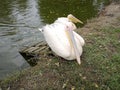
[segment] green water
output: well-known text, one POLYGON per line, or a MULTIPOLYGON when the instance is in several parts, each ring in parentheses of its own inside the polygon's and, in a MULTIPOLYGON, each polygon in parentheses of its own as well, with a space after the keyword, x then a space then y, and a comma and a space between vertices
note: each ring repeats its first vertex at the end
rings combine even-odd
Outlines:
MULTIPOLYGON (((84 22, 85 22, 89 19, 93 17, 97 16, 97 14, 105 5, 109 4, 109 0, 63 0, 27 0, 0 0, 0 7, 1 5, 0 12, 0 26, 3 27, 3 26, 11 29, 11 27, 15 27, 11 30, 14 31, 13 30, 18 27, 21 27, 24 31, 22 32, 27 32, 23 29, 26 27, 30 29, 37 28, 37 27, 41 27, 47 23, 51 23, 53 22, 59 17, 67 16, 68 14, 72 14, 84 22)), ((9 32, 6 34, 13 35, 17 34, 17 32, 9 32)), ((1 33, 3 31, 1 30, 0 30, 1 33)))
POLYGON ((109 0, 63 0, 65 1, 61 0, 40 0, 39 3, 40 8, 39 6, 39 8, 40 14, 43 20, 43 22, 47 23, 51 23, 55 20, 57 20, 55 19, 62 16, 66 16, 71 13, 72 14, 84 22, 87 22, 85 21, 93 17, 97 16, 97 14, 101 8, 102 9, 105 5, 109 4, 109 0))
POLYGON ((24 68, 22 67, 27 67, 29 66, 24 59, 18 52, 18 49, 24 46, 29 46, 27 45, 42 41, 44 40, 43 35, 38 31, 38 27, 41 27, 45 25, 53 22, 59 17, 67 16, 67 15, 71 13, 85 23, 86 23, 87 20, 96 16, 100 9, 101 10, 105 5, 109 4, 109 0, 0 0, 0 79, 10 73, 16 70, 20 70, 24 68))

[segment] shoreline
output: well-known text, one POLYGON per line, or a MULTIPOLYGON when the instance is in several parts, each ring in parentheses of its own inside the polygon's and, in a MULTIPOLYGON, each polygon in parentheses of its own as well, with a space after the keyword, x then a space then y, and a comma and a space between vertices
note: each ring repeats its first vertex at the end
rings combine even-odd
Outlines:
POLYGON ((115 27, 120 28, 120 11, 119 13, 120 9, 120 5, 119 7, 120 4, 118 3, 119 4, 113 3, 109 4, 111 5, 106 6, 104 10, 100 12, 102 13, 98 16, 100 17, 91 18, 93 19, 88 20, 86 25, 83 27, 79 29, 79 27, 77 31, 79 33, 81 33, 83 31, 83 34, 88 31, 88 32, 97 28, 97 29, 101 29, 105 27, 113 27, 117 28, 115 27), (85 29, 87 31, 84 32, 85 29))

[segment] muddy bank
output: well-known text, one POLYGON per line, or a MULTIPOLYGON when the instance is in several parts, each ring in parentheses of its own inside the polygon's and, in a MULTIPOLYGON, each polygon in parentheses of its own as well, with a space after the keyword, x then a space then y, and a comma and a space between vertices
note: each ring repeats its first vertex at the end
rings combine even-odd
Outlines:
POLYGON ((78 33, 82 36, 83 36, 86 42, 86 46, 84 48, 84 52, 82 56, 82 63, 80 66, 75 62, 77 61, 68 61, 64 60, 61 58, 53 55, 49 49, 47 49, 45 53, 40 53, 40 57, 37 65, 33 67, 17 73, 13 75, 13 76, 2 81, 1 82, 0 86, 1 88, 0 89, 17 90, 44 90, 48 89, 54 90, 52 89, 59 90, 65 89, 68 90, 85 90, 83 89, 90 90, 102 89, 105 90, 116 90, 120 87, 119 84, 120 77, 119 76, 120 72, 118 71, 120 67, 119 64, 119 58, 120 60, 119 53, 119 44, 118 40, 120 33, 120 4, 112 3, 112 4, 108 6, 101 12, 99 17, 94 18, 90 20, 88 20, 87 24, 82 28, 77 30, 78 33), (110 41, 108 40, 112 37, 110 41), (114 43, 116 44, 111 44, 114 43), (112 54, 113 56, 110 55, 112 54))
POLYGON ((101 29, 105 27, 112 27, 119 28, 120 26, 120 4, 118 3, 119 4, 115 3, 113 3, 110 5, 105 7, 105 9, 104 9, 100 12, 99 16, 90 20, 88 20, 86 25, 82 28, 81 27, 79 31, 79 28, 77 31, 78 33, 87 34, 91 34, 89 32, 92 30, 97 29, 101 29))

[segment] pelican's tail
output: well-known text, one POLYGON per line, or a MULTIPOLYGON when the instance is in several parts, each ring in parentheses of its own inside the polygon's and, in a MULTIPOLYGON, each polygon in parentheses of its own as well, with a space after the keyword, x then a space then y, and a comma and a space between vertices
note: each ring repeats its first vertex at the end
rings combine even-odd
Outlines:
POLYGON ((42 32, 43 32, 43 29, 42 28, 38 28, 39 31, 42 32))

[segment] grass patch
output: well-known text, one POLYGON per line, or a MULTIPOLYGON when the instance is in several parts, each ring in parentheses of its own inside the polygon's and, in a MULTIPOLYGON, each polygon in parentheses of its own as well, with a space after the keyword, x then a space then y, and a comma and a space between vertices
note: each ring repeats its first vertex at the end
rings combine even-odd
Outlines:
MULTIPOLYGON (((43 59, 39 61, 38 65, 27 71, 27 74, 23 75, 20 79, 17 80, 17 79, 13 81, 15 83, 10 83, 9 79, 7 82, 11 86, 10 88, 11 90, 15 90, 23 88, 26 90, 31 90, 29 89, 36 90, 119 90, 120 86, 120 28, 114 29, 116 28, 106 28, 99 30, 95 30, 91 31, 91 34, 85 36, 86 46, 85 44, 84 51, 82 57, 82 64, 80 65, 78 65, 76 61, 66 61, 59 57, 48 56, 48 55, 41 57, 43 59)), ((8 87, 8 84, 1 84, 3 87, 3 85, 7 87, 8 87)))
MULTIPOLYGON (((109 88, 111 90, 119 90, 120 86, 119 82, 120 78, 120 48, 120 28, 116 29, 112 28, 105 28, 107 29, 103 29, 95 31, 94 32, 92 35, 87 36, 87 40, 89 41, 89 40, 92 42, 88 42, 86 46, 85 45, 84 60, 85 60, 92 65, 93 68, 92 68, 95 72, 96 70, 97 78, 99 78, 97 82, 95 82, 99 84, 98 85, 100 90, 101 88, 105 90, 109 88)), ((94 76, 93 79, 95 80, 94 76)), ((91 72, 90 73, 91 75, 91 72)))

